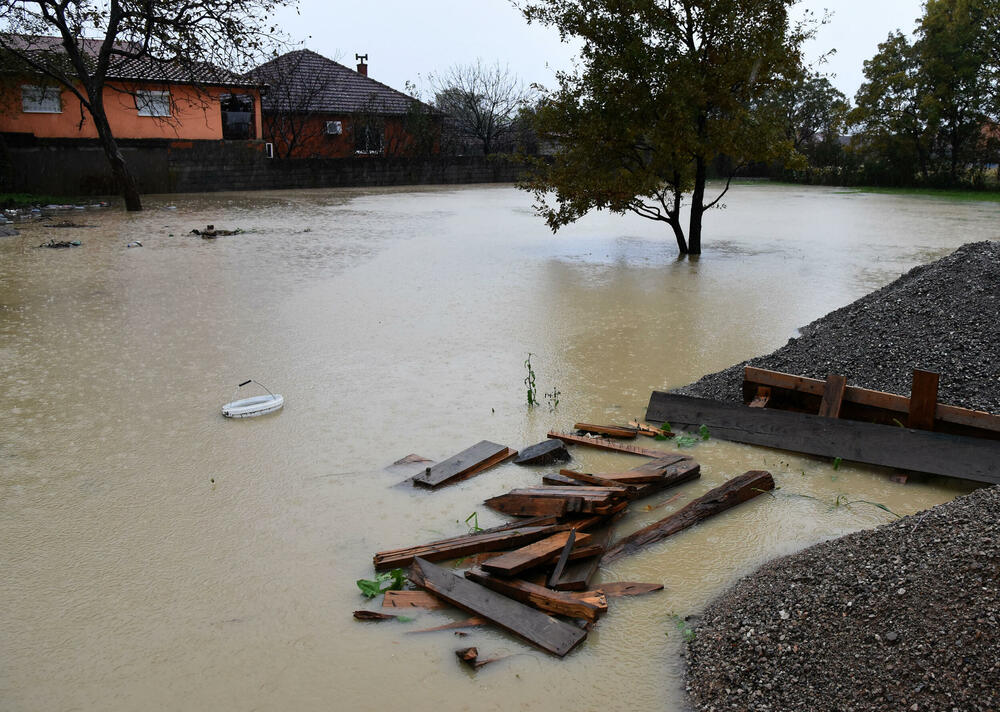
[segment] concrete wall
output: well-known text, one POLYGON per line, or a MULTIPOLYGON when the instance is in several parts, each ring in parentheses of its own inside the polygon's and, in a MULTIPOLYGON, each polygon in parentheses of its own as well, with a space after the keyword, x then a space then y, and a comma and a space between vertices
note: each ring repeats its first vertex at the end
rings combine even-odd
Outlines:
MULTIPOLYGON (((359 157, 316 159, 268 159, 262 142, 230 141, 121 141, 121 148, 144 193, 197 192, 336 187, 513 182, 519 177, 520 167, 500 159, 477 156, 414 158, 359 157)), ((0 150, 0 192, 22 192, 58 195, 108 195, 117 193, 103 152, 95 142, 52 139, 43 139, 7 134, 0 150)))

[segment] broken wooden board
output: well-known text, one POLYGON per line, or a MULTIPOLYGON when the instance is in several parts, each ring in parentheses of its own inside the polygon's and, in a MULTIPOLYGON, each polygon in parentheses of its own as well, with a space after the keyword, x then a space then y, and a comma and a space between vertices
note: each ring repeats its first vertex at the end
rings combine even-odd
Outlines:
POLYGON ((627 444, 604 438, 597 438, 550 431, 547 437, 557 439, 569 444, 578 444, 605 450, 639 455, 647 457, 656 458, 665 455, 664 451, 627 444))
POLYGON ((414 484, 424 487, 433 488, 465 479, 481 472, 509 458, 516 456, 517 452, 505 446, 484 440, 469 448, 431 467, 426 468, 425 472, 412 477, 414 484))
POLYGON ((634 428, 630 426, 601 425, 586 423, 576 423, 573 428, 584 433, 594 434, 610 438, 621 439, 634 439, 638 433, 638 428, 634 428))
POLYGON ((585 631, 456 575, 421 558, 417 558, 411 567, 409 577, 414 584, 430 591, 455 606, 476 616, 484 618, 545 651, 563 657, 587 637, 585 631))
MULTIPOLYGON (((561 552, 569 538, 570 531, 557 533, 538 541, 506 553, 483 563, 482 568, 492 573, 510 577, 548 561, 555 555, 561 552)), ((582 546, 590 543, 590 534, 580 532, 575 534, 576 544, 582 546)))
POLYGON ((514 516, 542 514, 609 514, 614 506, 627 498, 628 488, 618 487, 562 486, 549 485, 540 487, 515 489, 508 493, 488 499, 483 503, 497 511, 514 516))
POLYGON ((446 604, 431 594, 421 590, 389 590, 385 592, 382 604, 382 608, 401 609, 412 609, 435 610, 445 608, 446 604))
POLYGON ((649 437, 655 437, 659 436, 668 437, 672 437, 673 433, 661 429, 638 421, 629 421, 628 425, 635 428, 639 434, 649 437))
POLYGON ((601 565, 607 565, 646 546, 655 543, 706 519, 775 488, 771 474, 765 471, 750 471, 732 479, 691 502, 676 512, 623 538, 610 547, 601 559, 601 565))
POLYGON ((671 466, 683 461, 693 459, 688 456, 675 453, 663 453, 662 457, 646 462, 639 466, 628 470, 608 473, 580 473, 570 470, 561 469, 559 473, 570 478, 582 474, 589 478, 598 480, 590 484, 618 486, 629 486, 657 482, 663 479, 671 466))
POLYGON ((399 616, 392 614, 386 614, 362 609, 354 611, 353 616, 355 619, 365 621, 374 621, 397 620, 399 616))
MULTIPOLYGON (((910 411, 910 398, 901 395, 871 390, 849 385, 845 387, 840 418, 887 424, 904 424, 910 411)), ((813 413, 817 412, 817 400, 824 392, 826 382, 822 380, 751 367, 744 368, 744 402, 750 399, 758 386, 767 386, 773 389, 777 398, 778 391, 799 399, 792 404, 802 410, 813 413)), ((1000 439, 1000 415, 937 403, 934 410, 934 430, 942 432, 1000 439)))
POLYGON ((465 571, 465 577, 503 595, 531 606, 547 613, 594 621, 608 609, 607 598, 603 593, 596 591, 589 592, 589 597, 573 596, 533 583, 519 579, 505 579, 478 568, 465 571))
POLYGON ((636 500, 644 498, 661 491, 671 488, 700 477, 700 465, 695 461, 688 458, 666 468, 663 479, 658 481, 638 486, 634 492, 630 493, 630 500, 636 500))
POLYGON ((597 475, 566 469, 561 469, 559 475, 564 478, 570 480, 569 485, 574 486, 591 485, 589 486, 604 486, 621 487, 625 489, 634 488, 634 485, 628 485, 608 478, 601 475, 597 475))
POLYGON ((456 649, 455 654, 462 663, 470 667, 474 670, 477 670, 484 666, 494 662, 500 661, 509 656, 501 656, 489 658, 480 658, 478 650, 475 646, 457 650, 456 649))
POLYGON ((682 424, 707 424, 715 438, 765 446, 822 457, 839 458, 848 461, 947 476, 994 484, 1000 483, 1000 441, 951 435, 848 420, 823 418, 813 415, 769 409, 751 409, 741 405, 658 392, 653 392, 646 419, 655 420, 663 419, 682 424))
POLYGON ((390 569, 409 565, 418 556, 430 561, 440 561, 479 553, 509 549, 520 546, 545 537, 561 529, 561 525, 549 525, 545 526, 532 526, 473 534, 434 542, 427 544, 379 552, 374 555, 373 562, 376 570, 390 569))
POLYGON ((559 461, 567 461, 571 459, 564 443, 548 439, 542 442, 523 449, 517 457, 513 459, 514 464, 523 465, 544 465, 559 461))

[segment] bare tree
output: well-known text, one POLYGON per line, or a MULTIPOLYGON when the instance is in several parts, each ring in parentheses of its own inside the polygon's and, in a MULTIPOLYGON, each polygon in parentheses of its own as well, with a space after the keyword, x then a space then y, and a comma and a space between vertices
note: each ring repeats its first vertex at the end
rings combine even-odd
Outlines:
POLYGON ((293 0, 0 0, 0 49, 21 62, 27 70, 54 81, 73 94, 93 120, 101 145, 121 190, 128 210, 141 210, 141 202, 136 183, 114 137, 104 106, 104 90, 115 76, 127 76, 136 66, 163 73, 176 81, 203 82, 217 66, 234 71, 248 68, 263 52, 265 43, 275 37, 274 11, 279 7, 295 4, 293 0))
POLYGON ((477 145, 487 155, 506 145, 514 131, 519 111, 534 100, 534 90, 527 86, 504 64, 485 65, 478 60, 475 64, 453 66, 444 75, 430 75, 430 81, 435 97, 435 107, 447 116, 446 125, 454 130, 460 141, 477 145))

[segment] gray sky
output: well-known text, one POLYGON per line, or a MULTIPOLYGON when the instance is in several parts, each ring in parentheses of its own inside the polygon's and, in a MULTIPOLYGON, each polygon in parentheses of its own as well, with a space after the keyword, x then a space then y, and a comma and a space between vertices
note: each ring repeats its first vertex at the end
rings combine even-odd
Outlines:
MULTIPOLYGON (((552 85, 554 71, 571 67, 574 47, 560 42, 556 32, 534 25, 528 26, 507 0, 383 0, 377 3, 301 0, 301 15, 284 11, 277 16, 285 31, 311 49, 353 67, 356 53, 369 54, 369 75, 402 91, 407 79, 423 87, 429 73, 442 72, 455 63, 472 63, 478 58, 490 63, 499 59, 526 81, 552 85)), ((873 55, 878 44, 895 28, 910 32, 921 11, 922 0, 803 0, 800 6, 822 15, 825 7, 834 13, 829 24, 822 27, 807 51, 813 59, 835 47, 837 52, 822 69, 835 75, 834 84, 851 98, 861 83, 863 61, 873 55)))

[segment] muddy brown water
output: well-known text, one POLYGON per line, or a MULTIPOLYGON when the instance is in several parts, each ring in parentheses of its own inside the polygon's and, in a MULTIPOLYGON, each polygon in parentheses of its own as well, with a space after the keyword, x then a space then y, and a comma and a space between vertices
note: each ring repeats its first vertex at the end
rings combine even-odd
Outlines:
MULTIPOLYGON (((64 216, 93 226, 72 231, 84 246, 70 250, 32 249, 57 233, 39 223, 0 243, 0 708, 6 710, 277 709, 539 710, 684 709, 681 617, 698 613, 710 599, 763 562, 819 541, 892 519, 876 502, 903 516, 953 498, 970 486, 942 479, 895 485, 880 471, 710 440, 692 449, 704 473, 675 504, 648 513, 640 504, 618 527, 625 532, 654 520, 745 469, 770 468, 781 489, 603 570, 602 579, 663 582, 665 593, 618 601, 582 646, 560 662, 492 629, 407 636, 407 631, 457 619, 447 612, 417 612, 412 623, 358 623, 350 612, 367 605, 353 581, 371 575, 372 552, 464 532, 473 511, 483 527, 502 521, 480 505, 485 498, 539 480, 539 471, 508 464, 436 494, 400 488, 380 468, 411 451, 440 460, 484 438, 520 448, 576 421, 621 422, 642 414, 651 389, 673 387, 783 344, 797 327, 970 240, 996 238, 1000 205, 764 185, 741 185, 707 221, 707 253, 699 260, 679 261, 664 230, 641 220, 597 214, 553 237, 531 211, 529 198, 508 186, 292 192, 150 197, 142 214, 96 210, 64 216), (286 398, 285 410, 263 418, 229 422, 219 409, 246 377, 259 380, 286 398), (530 351, 540 393, 558 389, 558 407, 525 407, 523 362, 530 351), (470 645, 509 658, 472 674, 459 665, 452 651, 470 645), (246 233, 208 241, 187 233, 209 223, 246 233)), ((574 464, 592 471, 630 465, 633 456, 574 450, 574 464)))

